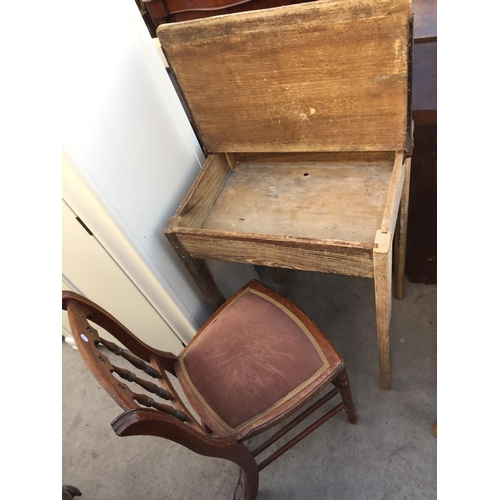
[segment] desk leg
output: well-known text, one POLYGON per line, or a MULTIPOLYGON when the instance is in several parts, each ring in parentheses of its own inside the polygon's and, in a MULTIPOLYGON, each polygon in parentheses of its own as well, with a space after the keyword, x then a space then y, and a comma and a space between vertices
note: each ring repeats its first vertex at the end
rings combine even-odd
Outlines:
POLYGON ((275 284, 281 284, 283 281, 283 277, 281 271, 278 269, 273 267, 269 267, 270 273, 275 284))
POLYGON ((375 240, 376 246, 373 253, 374 261, 374 273, 377 327, 379 354, 380 378, 380 385, 382 389, 390 390, 391 386, 390 347, 390 328, 392 297, 392 236, 390 232, 386 233, 378 232, 375 240))
POLYGON ((192 277, 213 308, 217 309, 224 304, 225 298, 214 279, 213 275, 204 259, 200 259, 192 258, 184 248, 174 232, 164 232, 167 238, 179 256, 192 277))
POLYGON ((407 230, 408 215, 409 195, 411 164, 411 160, 409 157, 405 163, 405 175, 401 199, 400 205, 398 225, 395 237, 395 253, 394 257, 395 263, 395 282, 394 297, 397 299, 404 299, 404 293, 405 266, 406 256, 407 230))

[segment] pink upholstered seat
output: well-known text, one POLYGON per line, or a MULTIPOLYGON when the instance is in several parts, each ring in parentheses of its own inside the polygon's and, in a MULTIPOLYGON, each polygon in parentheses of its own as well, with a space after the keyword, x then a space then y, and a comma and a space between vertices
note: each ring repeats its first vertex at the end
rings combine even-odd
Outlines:
POLYGON ((252 281, 214 314, 181 354, 175 368, 177 376, 189 401, 206 424, 220 437, 234 436, 239 439, 275 423, 300 407, 323 386, 330 383, 333 374, 343 367, 343 361, 326 338, 312 321, 292 303, 271 291, 256 281, 252 281))

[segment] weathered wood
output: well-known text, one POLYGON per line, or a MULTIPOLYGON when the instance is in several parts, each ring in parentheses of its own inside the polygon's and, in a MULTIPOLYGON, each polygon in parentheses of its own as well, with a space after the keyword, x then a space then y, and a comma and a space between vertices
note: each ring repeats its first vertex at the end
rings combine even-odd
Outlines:
POLYGON ((376 246, 373 251, 374 277, 375 285, 376 313, 379 356, 380 378, 380 385, 382 389, 389 390, 391 386, 390 343, 390 327, 392 300, 392 233, 377 232, 376 246))
POLYGON ((193 279, 209 302, 212 307, 216 309, 222 305, 225 301, 225 297, 215 281, 214 277, 205 260, 199 258, 195 258, 186 250, 176 234, 172 229, 181 218, 174 216, 169 222, 165 230, 165 235, 179 256, 193 279))
POLYGON ((279 236, 227 232, 177 227, 174 230, 177 238, 181 241, 186 252, 195 257, 254 264, 273 267, 369 277, 373 277, 373 244, 327 240, 319 240, 279 236))
POLYGON ((158 36, 208 152, 281 151, 330 151, 353 150, 375 151, 404 149, 406 142, 408 69, 407 64, 408 20, 410 13, 410 0, 346 0, 339 2, 317 2, 193 21, 188 23, 166 24, 159 27, 158 36))
POLYGON ((394 166, 388 191, 386 201, 381 227, 381 231, 385 233, 388 232, 394 233, 397 220, 397 215, 400 205, 401 195, 405 178, 405 170, 403 166, 403 152, 398 152, 394 162, 394 166))
POLYGON ((394 297, 397 299, 404 299, 404 293, 405 268, 406 256, 407 233, 408 223, 408 217, 409 195, 411 168, 411 158, 407 158, 404 165, 404 183, 401 198, 399 213, 399 221, 394 240, 395 247, 394 258, 395 277, 394 288, 394 297))
MULTIPOLYGON (((381 226, 394 163, 394 152, 391 161, 365 163, 361 161, 333 162, 311 156, 307 159, 293 161, 286 155, 281 155, 279 160, 271 161, 257 157, 246 160, 242 158, 229 177, 201 227, 209 230, 351 241, 373 243, 376 232, 381 226)), ((183 217, 183 226, 198 227, 186 223, 183 217)))
POLYGON ((233 169, 235 166, 237 161, 235 155, 232 153, 230 153, 226 152, 225 155, 227 162, 231 169, 233 169))
POLYGON ((183 217, 183 223, 191 227, 200 227, 210 211, 231 170, 227 159, 224 154, 215 154, 208 157, 203 167, 184 199, 176 213, 183 217))
POLYGON ((392 253, 391 249, 404 182, 403 156, 412 154, 411 90, 410 79, 413 48, 410 0, 345 0, 317 2, 263 11, 238 14, 160 27, 158 34, 183 93, 206 151, 219 153, 217 162, 211 158, 165 231, 196 282, 215 307, 220 304, 220 292, 205 262, 206 258, 284 268, 372 277, 376 278, 377 317, 382 385, 390 388, 389 330, 392 253))
POLYGON ((354 166, 381 165, 387 164, 393 167, 395 151, 341 151, 339 152, 256 152, 237 153, 234 155, 237 162, 240 163, 267 165, 281 165, 286 164, 290 165, 307 163, 307 164, 327 166, 337 166, 342 163, 351 167, 354 166))

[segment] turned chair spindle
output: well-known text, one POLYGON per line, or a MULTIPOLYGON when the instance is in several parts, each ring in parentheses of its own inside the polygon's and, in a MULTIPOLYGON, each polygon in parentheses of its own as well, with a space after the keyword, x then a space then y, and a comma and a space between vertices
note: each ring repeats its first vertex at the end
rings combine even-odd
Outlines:
POLYGON ((134 356, 129 352, 113 343, 101 338, 100 341, 107 349, 115 354, 124 358, 137 368, 143 371, 147 374, 154 378, 160 379, 162 378, 159 372, 149 365, 142 360, 134 356))
POLYGON ((172 400, 173 396, 169 392, 164 389, 159 387, 155 384, 140 378, 134 373, 122 368, 113 365, 112 367, 114 372, 116 372, 119 376, 125 380, 136 383, 148 391, 157 395, 162 398, 166 400, 172 400))

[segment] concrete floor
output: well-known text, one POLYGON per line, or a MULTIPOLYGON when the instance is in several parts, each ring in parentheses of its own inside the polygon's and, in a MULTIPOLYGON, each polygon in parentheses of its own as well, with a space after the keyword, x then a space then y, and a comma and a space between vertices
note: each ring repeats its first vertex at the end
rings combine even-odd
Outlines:
MULTIPOLYGON (((258 271, 264 283, 287 296, 312 317, 345 359, 359 418, 357 426, 348 424, 344 412, 334 417, 260 473, 259 500, 393 500, 415 499, 430 500, 436 498, 437 456, 432 427, 437 418, 436 383, 436 286, 407 283, 405 300, 393 302, 392 331, 392 391, 382 391, 378 385, 378 364, 373 281, 369 279, 285 270, 283 285, 274 285, 266 268, 258 271)), ((177 444, 153 437, 117 438, 109 424, 121 411, 87 371, 77 351, 62 342, 63 396, 62 442, 63 446, 62 481, 81 489, 83 500, 130 500, 134 499, 197 500, 240 500, 242 496, 238 466, 222 460, 198 456, 177 444)), ((301 429, 337 403, 336 398, 302 423, 301 429)), ((259 437, 250 442, 251 447, 264 438, 259 437)), ((283 444, 281 440, 271 447, 271 451, 283 444)))

